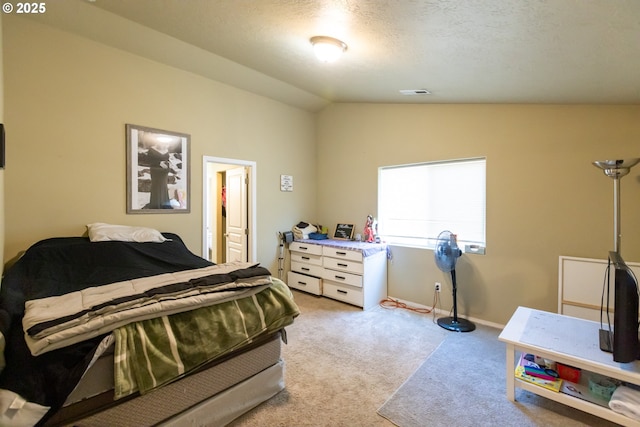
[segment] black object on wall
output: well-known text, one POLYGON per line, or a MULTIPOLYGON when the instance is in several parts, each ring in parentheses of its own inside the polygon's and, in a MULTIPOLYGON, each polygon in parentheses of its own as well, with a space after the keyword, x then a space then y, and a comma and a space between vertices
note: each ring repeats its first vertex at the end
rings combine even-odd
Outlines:
POLYGON ((0 168, 4 169, 5 167, 5 132, 4 125, 0 123, 0 168))

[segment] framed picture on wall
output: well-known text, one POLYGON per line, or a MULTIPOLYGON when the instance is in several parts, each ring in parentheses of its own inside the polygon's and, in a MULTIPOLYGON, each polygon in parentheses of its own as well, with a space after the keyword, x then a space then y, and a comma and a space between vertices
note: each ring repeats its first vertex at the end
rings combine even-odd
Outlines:
POLYGON ((190 168, 189 159, 190 135, 181 133, 128 124, 126 125, 127 173, 127 214, 150 213, 190 213, 190 168))

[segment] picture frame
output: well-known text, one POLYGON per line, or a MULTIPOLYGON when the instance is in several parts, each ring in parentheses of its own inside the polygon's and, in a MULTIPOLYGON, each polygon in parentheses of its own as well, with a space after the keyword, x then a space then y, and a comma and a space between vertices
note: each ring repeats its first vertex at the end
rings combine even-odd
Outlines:
POLYGON ((168 213, 190 213, 190 135, 188 134, 129 124, 126 124, 127 176, 127 214, 168 213))
POLYGON ((336 226, 333 237, 334 239, 343 240, 352 240, 355 228, 354 229, 354 224, 346 224, 338 223, 336 226))

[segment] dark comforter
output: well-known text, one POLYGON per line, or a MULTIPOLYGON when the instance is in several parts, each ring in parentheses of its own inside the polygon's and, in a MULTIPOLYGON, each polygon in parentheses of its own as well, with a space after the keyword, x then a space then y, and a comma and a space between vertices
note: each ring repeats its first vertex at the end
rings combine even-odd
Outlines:
POLYGON ((97 286, 130 279, 209 266, 213 264, 191 253, 177 234, 163 233, 170 241, 161 243, 107 242, 90 242, 88 238, 76 237, 46 239, 35 244, 5 273, 0 290, 0 331, 6 338, 6 366, 0 375, 0 387, 18 393, 28 401, 51 407, 53 412, 62 405, 81 377, 103 336, 97 337, 35 357, 31 355, 25 342, 21 321, 24 311, 25 301, 73 292, 92 286, 97 286))

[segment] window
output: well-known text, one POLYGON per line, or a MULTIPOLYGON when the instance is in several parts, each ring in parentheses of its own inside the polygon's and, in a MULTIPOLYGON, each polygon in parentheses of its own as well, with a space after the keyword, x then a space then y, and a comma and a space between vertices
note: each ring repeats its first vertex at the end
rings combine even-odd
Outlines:
POLYGON ((463 249, 465 245, 477 245, 482 247, 486 245, 485 223, 486 203, 486 158, 481 158, 383 167, 379 168, 378 179, 378 232, 387 243, 408 246, 433 248, 438 235, 444 230, 448 230, 457 235, 459 248, 463 249))

